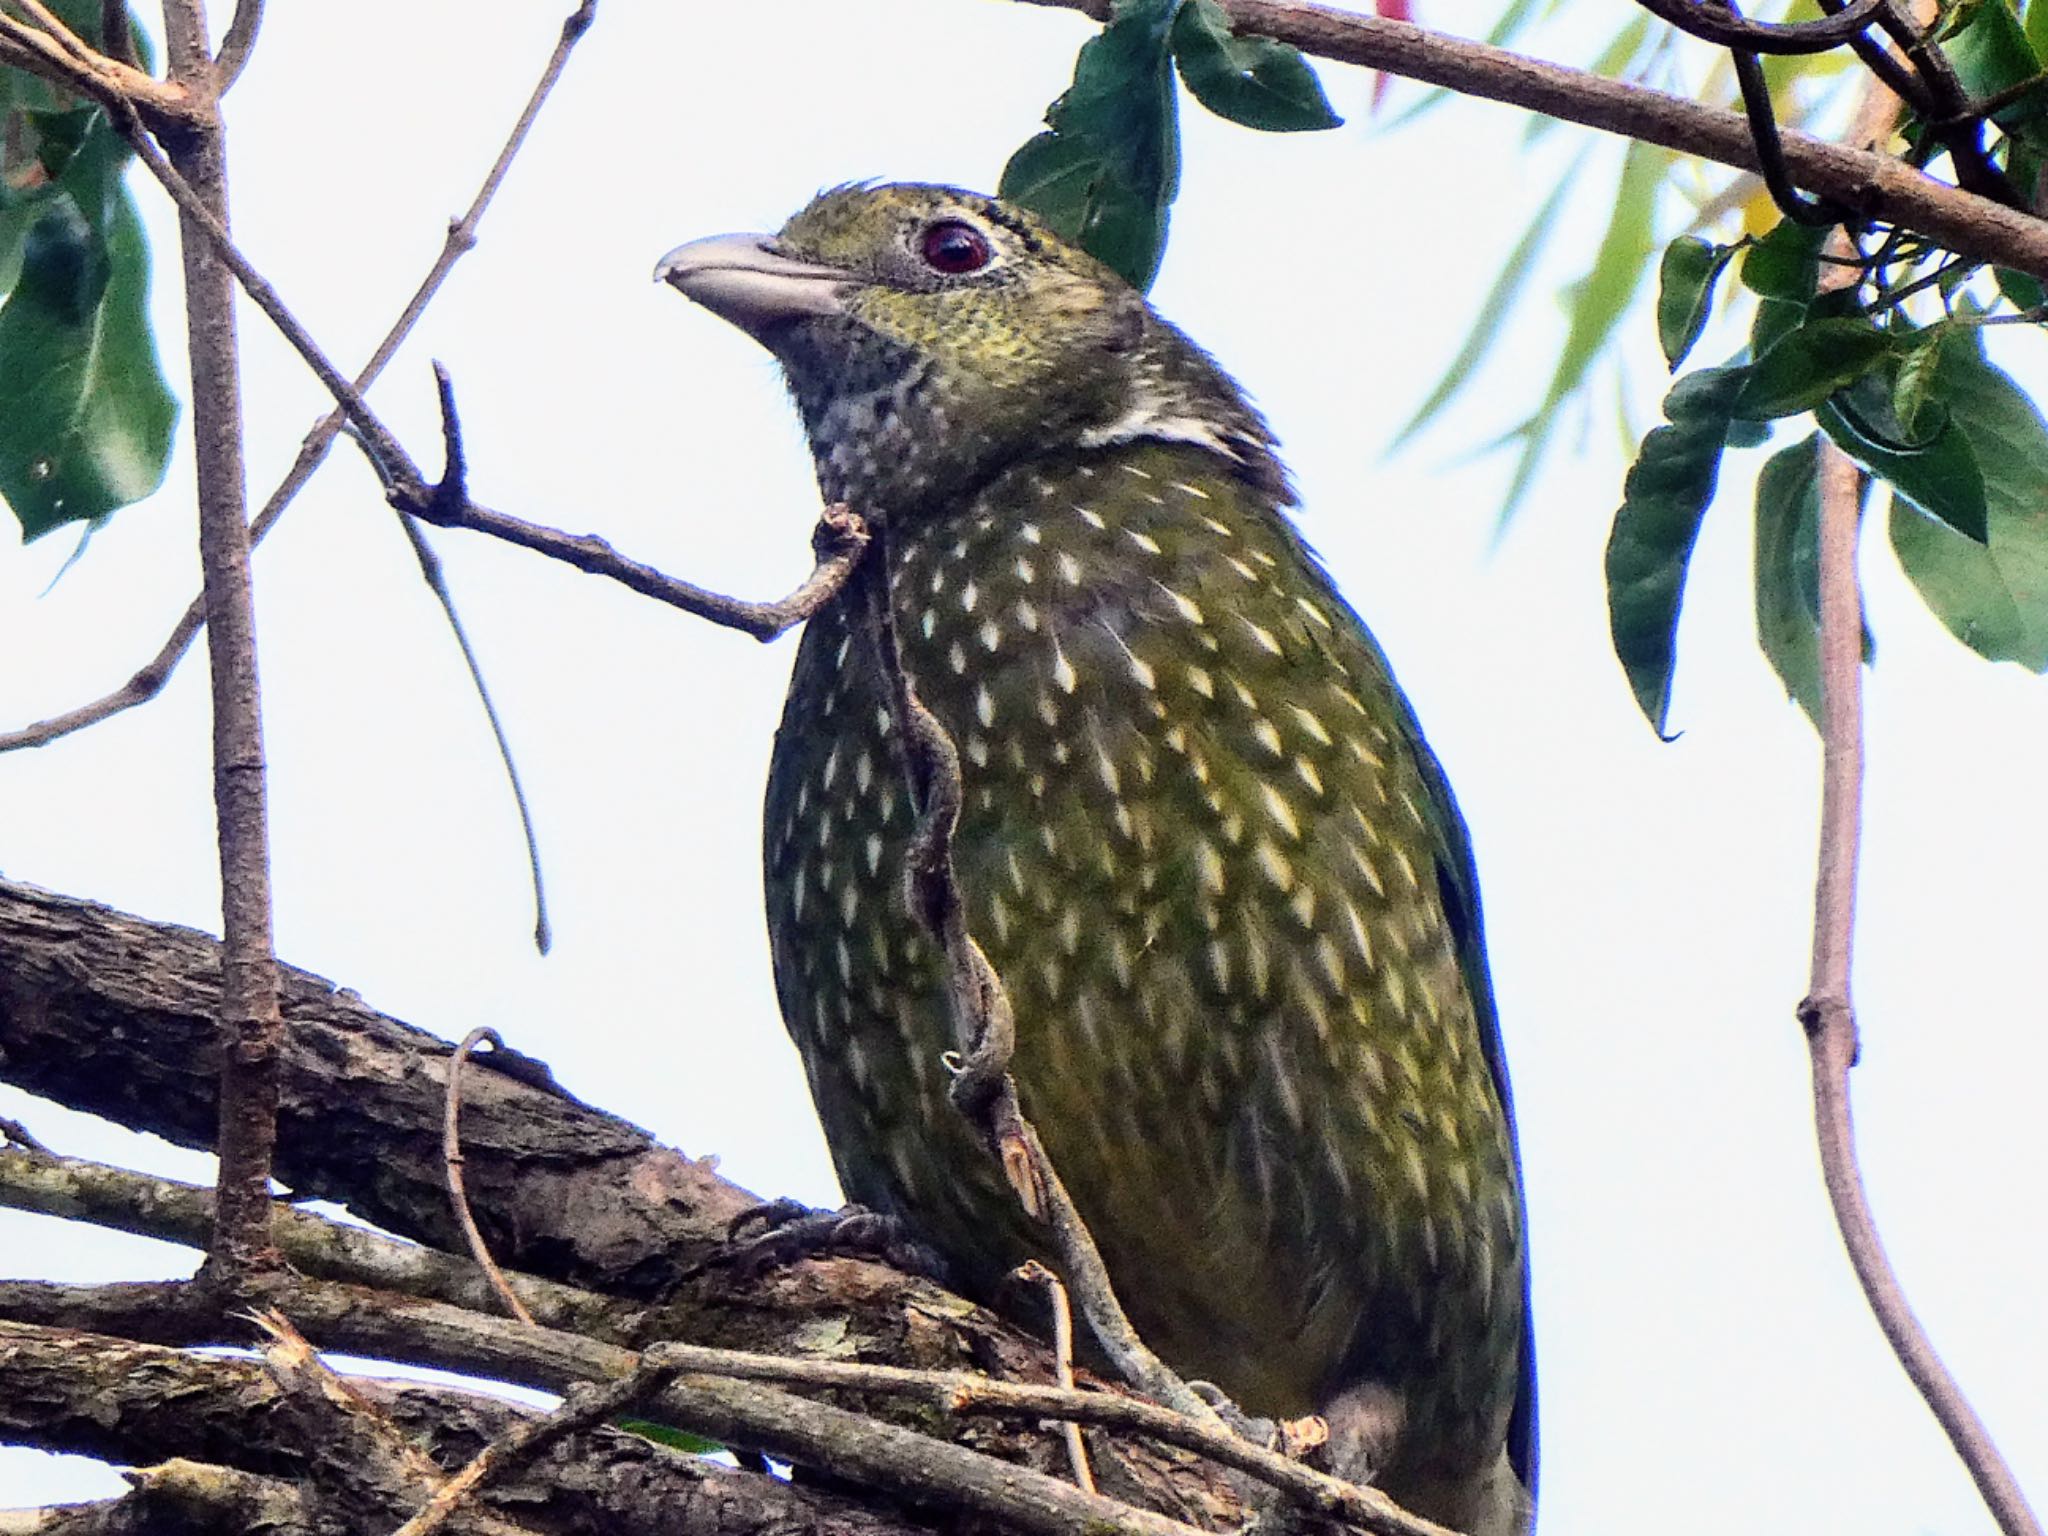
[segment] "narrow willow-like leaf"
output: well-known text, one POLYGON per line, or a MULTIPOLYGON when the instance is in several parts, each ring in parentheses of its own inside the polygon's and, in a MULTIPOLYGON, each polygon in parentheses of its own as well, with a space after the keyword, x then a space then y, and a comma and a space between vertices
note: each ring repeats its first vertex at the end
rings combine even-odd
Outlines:
POLYGON ((1584 154, 1568 167, 1507 258, 1482 303, 1472 325, 1443 376, 1389 445, 1390 452, 1404 445, 1460 391, 1499 338, 1503 322, 1533 272, 1536 260, 1555 226, 1558 214, 1584 154))
POLYGON ((1522 441, 1522 451, 1499 517, 1504 524, 1511 517, 1531 484, 1562 405, 1579 386, 1639 288, 1655 246, 1653 224, 1657 192, 1671 157, 1669 151, 1638 141, 1631 144, 1624 159, 1612 213, 1590 268, 1572 294, 1568 331, 1544 399, 1530 419, 1514 434, 1522 441))
POLYGON ((1735 403, 1747 375, 1746 366, 1698 370, 1678 379, 1663 404, 1669 424, 1650 431, 1625 479, 1623 502, 1616 513, 1605 556, 1613 645, 1641 710, 1659 735, 1664 737, 1675 658, 1675 639, 1686 574, 1704 513, 1712 500, 1735 403))

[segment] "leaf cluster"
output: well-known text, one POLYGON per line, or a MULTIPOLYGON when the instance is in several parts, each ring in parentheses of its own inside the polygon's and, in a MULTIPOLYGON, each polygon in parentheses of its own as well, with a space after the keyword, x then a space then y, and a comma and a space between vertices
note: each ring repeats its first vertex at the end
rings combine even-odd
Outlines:
POLYGON ((1686 570, 1727 449, 1765 444, 1780 423, 1806 418, 1818 429, 1771 455, 1758 479, 1754 502, 1756 623, 1760 644, 1790 695, 1818 718, 1817 447, 1824 436, 1891 492, 1890 532, 1895 550, 1921 597, 1956 636, 1986 657, 2048 671, 2048 423, 2026 394, 1985 355, 1984 330, 1996 321, 2037 319, 2004 296, 2019 274, 1998 274, 1989 302, 1954 258, 1889 236, 1850 259, 1857 280, 1839 288, 1821 283, 1823 231, 1787 220, 1760 239, 1723 246, 1686 234, 1665 249, 1656 317, 1660 340, 1674 370, 1683 364, 1705 328, 1723 272, 1739 261, 1742 284, 1758 301, 1747 346, 1726 364, 1682 374, 1664 400, 1666 423, 1647 434, 1626 481, 1606 553, 1611 635, 1639 705, 1660 734, 1665 728, 1686 570), (1942 308, 1931 320, 1916 319, 1907 301, 1937 291, 1942 308))
POLYGON ((1163 254, 1179 170, 1178 94, 1173 75, 1210 111, 1247 127, 1272 132, 1309 131, 1340 125, 1314 73, 1297 49, 1260 37, 1235 35, 1217 0, 1116 0, 1109 23, 1079 50, 1072 84, 1046 111, 1046 129, 1019 148, 1004 168, 998 195, 1039 212, 1062 235, 1088 250, 1142 290, 1150 286, 1163 254))
MULTIPOLYGON (((74 520, 91 524, 155 491, 166 472, 177 408, 161 372, 147 311, 149 256, 137 210, 121 179, 131 153, 104 110, 17 69, 0 68, 0 301, 0 491, 29 540, 74 520)), ((98 28, 99 6, 73 0, 52 8, 85 36, 98 28)))

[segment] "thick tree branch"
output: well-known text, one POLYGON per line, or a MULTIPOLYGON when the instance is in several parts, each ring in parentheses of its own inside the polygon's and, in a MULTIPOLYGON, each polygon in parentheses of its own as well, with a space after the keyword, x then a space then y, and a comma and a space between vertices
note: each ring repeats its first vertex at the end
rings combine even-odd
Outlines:
MULTIPOLYGON (((103 1336, 0 1322, 0 1437, 129 1464, 195 1459, 277 1487, 309 1480, 310 1452, 276 1410, 283 1391, 262 1364, 252 1359, 203 1355, 103 1336)), ((485 1500, 507 1515, 563 1536, 645 1532, 652 1536, 732 1536, 763 1531, 818 1531, 840 1536, 919 1536, 923 1528, 906 1515, 870 1508, 853 1499, 680 1454, 619 1430, 593 1429, 572 1435, 519 1475, 494 1483, 485 1500)), ((350 1386, 422 1445, 442 1470, 452 1471, 531 1418, 531 1411, 494 1398, 449 1389, 353 1380, 350 1386)))
MULTIPOLYGON (((1295 0, 1220 0, 1236 29, 1282 40, 1316 56, 1387 72, 1636 139, 1747 171, 1760 169, 1747 124, 1741 115, 1618 80, 1612 80, 1412 25, 1295 0)), ((1848 148, 1796 133, 1783 134, 1786 164, 1796 185, 1842 204, 1860 216, 1921 231, 1960 253, 2048 278, 2048 222, 1936 180, 1892 157, 1848 148)), ((1029 0, 1034 3, 1106 15, 1102 0, 1029 0)))

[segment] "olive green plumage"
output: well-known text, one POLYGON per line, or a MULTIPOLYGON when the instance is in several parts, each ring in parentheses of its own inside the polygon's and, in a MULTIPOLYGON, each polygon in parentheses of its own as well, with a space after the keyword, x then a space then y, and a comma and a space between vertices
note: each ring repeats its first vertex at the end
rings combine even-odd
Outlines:
MULTIPOLYGON (((959 745, 967 793, 955 851, 971 928, 1006 981, 1018 1015, 1017 1084, 1142 1333, 1181 1372, 1214 1381, 1255 1414, 1328 1414, 1341 1460, 1424 1513, 1493 1536, 1525 1529, 1533 1484, 1533 1390, 1522 1208, 1515 1144, 1465 836, 1454 802, 1381 653, 1288 522, 1292 494, 1263 424, 1228 377, 1109 271, 1010 206, 945 187, 887 186, 825 193, 775 237, 721 237, 672 252, 661 275, 759 337, 781 359, 811 438, 823 491, 885 524, 897 631, 907 674, 959 745)), ((777 987, 848 1196, 906 1220, 978 1290, 1034 1251, 1038 1240, 946 1099, 950 1030, 930 947, 903 905, 902 857, 913 819, 873 653, 850 595, 820 612, 803 636, 771 770, 765 824, 766 883, 777 987)))

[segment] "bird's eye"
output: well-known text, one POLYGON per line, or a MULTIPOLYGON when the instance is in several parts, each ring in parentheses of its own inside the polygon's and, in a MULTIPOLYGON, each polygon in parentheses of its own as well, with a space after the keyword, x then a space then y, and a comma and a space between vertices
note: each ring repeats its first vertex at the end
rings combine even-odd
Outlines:
POLYGON ((988 265, 993 256, 993 250, 986 236, 974 226, 960 220, 945 220, 929 226, 922 234, 920 248, 923 259, 933 270, 946 275, 962 275, 980 270, 988 265))

